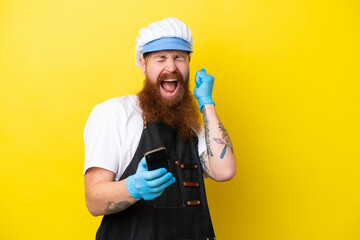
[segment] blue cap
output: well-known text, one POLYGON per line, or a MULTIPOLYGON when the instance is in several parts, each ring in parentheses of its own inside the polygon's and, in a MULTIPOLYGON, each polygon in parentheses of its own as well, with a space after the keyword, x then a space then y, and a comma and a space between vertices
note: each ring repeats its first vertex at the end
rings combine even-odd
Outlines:
POLYGON ((148 43, 147 43, 143 46, 143 50, 142 52, 143 54, 149 52, 159 51, 164 50, 180 50, 189 52, 193 52, 191 49, 189 42, 183 39, 175 37, 165 37, 157 39, 156 39, 148 43))

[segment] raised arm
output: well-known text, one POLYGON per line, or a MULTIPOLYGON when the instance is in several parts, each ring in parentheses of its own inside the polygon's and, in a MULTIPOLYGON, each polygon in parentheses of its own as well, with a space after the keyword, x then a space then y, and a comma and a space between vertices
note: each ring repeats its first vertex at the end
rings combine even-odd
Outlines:
POLYGON ((204 174, 217 181, 227 181, 233 178, 236 173, 236 163, 232 144, 229 136, 218 116, 216 112, 214 103, 211 97, 212 89, 213 89, 214 77, 206 73, 207 72, 203 69, 197 72, 195 79, 196 86, 194 90, 194 94, 198 101, 200 109, 203 115, 205 132, 205 138, 207 150, 200 154, 200 160, 204 174))
POLYGON ((227 132, 219 119, 213 104, 203 105, 202 110, 204 120, 205 134, 205 138, 207 150, 203 152, 200 156, 200 160, 202 164, 203 172, 208 176, 213 179, 217 181, 227 181, 231 179, 235 176, 236 172, 236 165, 235 158, 231 141, 229 136, 227 132))

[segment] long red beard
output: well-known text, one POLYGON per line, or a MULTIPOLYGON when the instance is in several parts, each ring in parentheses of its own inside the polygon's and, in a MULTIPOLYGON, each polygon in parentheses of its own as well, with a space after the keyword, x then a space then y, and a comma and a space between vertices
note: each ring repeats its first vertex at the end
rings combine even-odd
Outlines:
POLYGON ((171 76, 167 75, 161 75, 156 83, 152 83, 147 75, 146 75, 143 89, 137 94, 139 99, 140 106, 144 120, 152 122, 162 122, 168 125, 174 129, 182 139, 187 139, 194 136, 199 132, 201 127, 200 116, 195 100, 189 89, 189 76, 185 81, 180 73, 171 74, 172 79, 174 77, 178 80, 178 84, 180 84, 177 96, 172 99, 167 99, 160 94, 161 81, 171 76))

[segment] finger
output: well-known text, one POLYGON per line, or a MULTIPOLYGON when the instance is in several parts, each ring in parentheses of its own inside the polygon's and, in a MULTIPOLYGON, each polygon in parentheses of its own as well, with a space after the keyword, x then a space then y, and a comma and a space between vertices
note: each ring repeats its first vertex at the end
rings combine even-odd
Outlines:
POLYGON ((143 173, 144 175, 145 180, 149 181, 159 178, 167 173, 167 170, 164 168, 159 168, 159 169, 148 171, 143 173))
POLYGON ((151 192, 153 193, 157 193, 162 191, 168 187, 175 182, 175 177, 170 178, 167 182, 165 182, 161 185, 157 187, 153 188, 151 188, 151 192))
POLYGON ((194 96, 197 96, 198 87, 195 87, 193 92, 194 96))
POLYGON ((204 74, 201 79, 202 84, 203 83, 208 82, 214 82, 215 77, 209 74, 205 73, 204 74))
POLYGON ((175 177, 172 177, 171 179, 160 186, 157 188, 164 189, 165 189, 175 182, 175 177))
POLYGON ((197 86, 201 85, 201 79, 200 74, 201 76, 202 72, 200 69, 199 72, 198 70, 195 77, 195 81, 196 85, 197 86))
POLYGON ((156 188, 154 187, 158 187, 170 180, 172 178, 172 174, 169 172, 160 177, 153 180, 147 182, 149 187, 156 188))
POLYGON ((154 193, 144 195, 143 199, 146 200, 153 200, 155 198, 160 196, 164 192, 164 188, 162 191, 154 193))
POLYGON ((201 85, 202 83, 206 78, 206 76, 212 76, 208 74, 207 74, 205 69, 200 69, 202 70, 197 71, 195 78, 195 82, 197 86, 201 85))
POLYGON ((195 80, 196 86, 199 86, 197 87, 201 86, 205 79, 206 79, 207 73, 203 72, 204 71, 199 70, 197 73, 195 80))

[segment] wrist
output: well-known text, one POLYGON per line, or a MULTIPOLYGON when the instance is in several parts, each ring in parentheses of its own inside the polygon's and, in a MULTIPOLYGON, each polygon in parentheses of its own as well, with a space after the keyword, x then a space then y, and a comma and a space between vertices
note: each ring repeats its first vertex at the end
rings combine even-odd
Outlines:
POLYGON ((125 184, 127 189, 130 196, 137 200, 140 200, 142 198, 140 194, 138 192, 135 186, 135 179, 133 175, 129 176, 125 181, 125 184))
POLYGON ((211 97, 205 97, 207 98, 202 98, 200 102, 199 100, 199 108, 200 112, 204 112, 202 111, 204 106, 210 104, 216 105, 215 104, 211 97))

